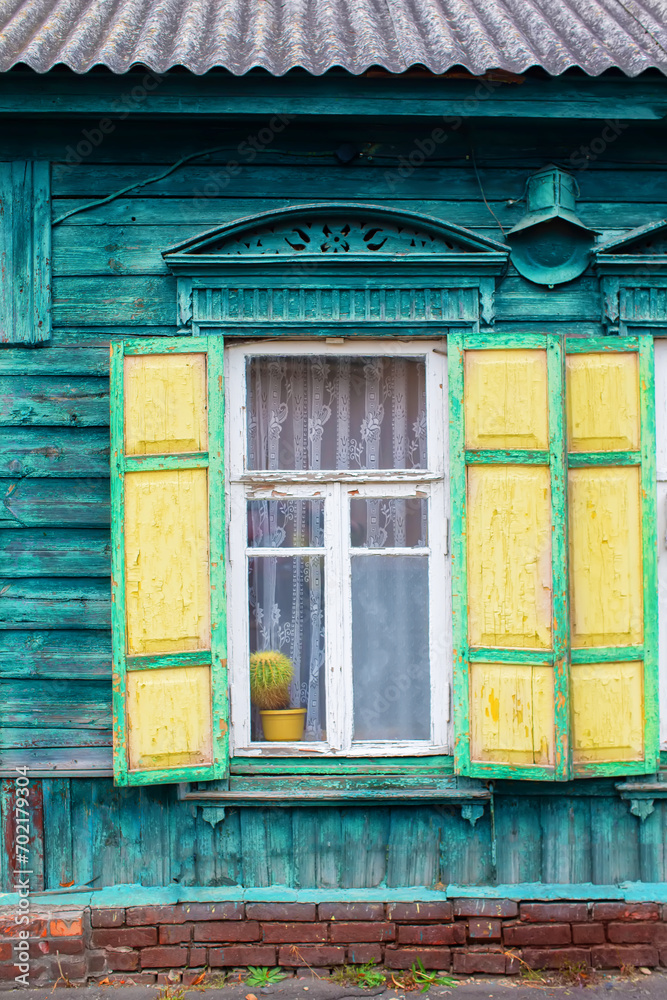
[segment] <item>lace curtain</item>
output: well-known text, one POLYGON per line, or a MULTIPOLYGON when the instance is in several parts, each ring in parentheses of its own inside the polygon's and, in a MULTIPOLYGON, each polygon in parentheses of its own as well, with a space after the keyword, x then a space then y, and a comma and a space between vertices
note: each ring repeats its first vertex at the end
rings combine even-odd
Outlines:
MULTIPOLYGON (((341 470, 426 469, 425 365, 420 359, 375 357, 259 356, 248 360, 247 463, 249 470, 284 470, 287 478, 293 470, 341 470)), ((254 649, 279 649, 292 659, 295 672, 290 706, 307 708, 304 740, 326 739, 324 664, 325 650, 324 555, 259 556, 262 548, 323 547, 323 503, 317 500, 293 500, 248 502, 249 545, 259 551, 249 561, 250 647, 254 649)), ((351 510, 351 545, 367 549, 426 544, 426 503, 408 511, 409 500, 367 499, 364 512, 351 510)), ((391 617, 385 604, 373 615, 377 594, 356 590, 355 602, 364 607, 364 632, 377 631, 378 641, 355 639, 359 662, 353 666, 360 692, 384 680, 379 676, 391 645, 391 617)), ((409 591, 415 585, 414 572, 398 574, 391 587, 391 607, 409 607, 409 591)), ((385 721, 375 712, 372 723, 364 725, 355 701, 355 738, 380 738, 385 721)), ((372 591, 381 577, 379 565, 366 574, 372 591)), ((252 739, 262 739, 261 724, 253 713, 252 739)), ((401 697, 390 711, 400 713, 401 697)), ((406 721, 403 730, 415 729, 406 721)))

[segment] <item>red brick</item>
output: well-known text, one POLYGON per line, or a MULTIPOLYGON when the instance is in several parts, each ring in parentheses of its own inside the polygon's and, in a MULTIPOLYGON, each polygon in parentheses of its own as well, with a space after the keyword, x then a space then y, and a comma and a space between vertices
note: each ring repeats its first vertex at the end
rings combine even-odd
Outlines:
POLYGON ((660 923, 653 923, 653 932, 651 940, 651 943, 660 949, 667 948, 667 925, 660 923))
POLYGON ((101 952, 88 952, 86 957, 89 976, 104 972, 107 968, 107 963, 105 953, 100 951, 101 952))
POLYGON ((521 974, 522 967, 518 957, 506 952, 505 955, 506 960, 505 973, 507 975, 517 975, 521 974))
POLYGON ((54 972, 56 976, 60 975, 65 980, 79 981, 87 978, 87 967, 85 958, 66 957, 62 957, 56 965, 54 962, 54 972))
POLYGON ((327 923, 318 923, 296 922, 294 923, 266 923, 262 924, 263 936, 263 941, 267 943, 287 944, 294 943, 327 943, 327 923))
POLYGON ((258 966, 276 966, 276 947, 266 946, 238 945, 222 948, 209 948, 209 965, 213 967, 245 967, 249 965, 258 966))
POLYGON ((318 908, 318 913, 320 921, 329 920, 384 920, 384 903, 321 903, 318 908))
POLYGON ((664 949, 660 951, 660 963, 663 967, 667 966, 667 949, 664 949))
POLYGON ((360 964, 373 963, 381 966, 383 957, 381 944, 358 943, 349 946, 347 959, 349 964, 360 964))
POLYGON ((81 918, 77 918, 70 920, 57 918, 49 921, 49 933, 51 937, 73 937, 82 935, 82 922, 81 918))
POLYGON ((394 940, 396 932, 394 924, 385 922, 337 922, 330 925, 331 941, 335 943, 345 943, 390 941, 394 940))
MULTIPOLYGON (((186 943, 191 940, 193 924, 188 923, 184 924, 173 924, 161 925, 159 928, 159 944, 164 945, 168 945, 186 943)), ((203 926, 210 926, 206 924, 203 926)))
POLYGON ((307 903, 247 903, 246 908, 246 918, 267 921, 305 921, 314 922, 317 918, 315 904, 307 903))
POLYGON ((452 924, 412 925, 399 925, 397 929, 399 944, 404 944, 430 946, 461 944, 466 944, 466 928, 463 922, 452 924))
POLYGON ((326 967, 344 964, 345 960, 345 949, 341 947, 335 947, 324 945, 316 945, 296 946, 284 945, 279 948, 278 965, 285 967, 301 967, 305 966, 326 967))
POLYGON ((134 947, 154 946, 157 942, 157 929, 153 927, 125 927, 127 928, 99 929, 92 932, 91 939, 94 947, 121 947, 125 946, 134 947))
POLYGON ((111 969, 115 971, 133 971, 139 968, 139 952, 129 949, 123 949, 107 948, 105 954, 108 964, 111 969))
POLYGON ((461 898, 453 900, 454 915, 458 917, 494 917, 509 918, 516 917, 518 913, 518 906, 515 901, 507 899, 487 899, 461 898))
POLYGON ((180 967, 188 965, 188 949, 177 946, 158 946, 156 947, 142 948, 140 955, 141 968, 156 969, 166 967, 180 967))
POLYGON ((607 927, 607 938, 611 943, 632 944, 650 944, 654 943, 654 937, 656 930, 661 929, 659 925, 647 921, 645 922, 610 922, 607 927))
POLYGON ((124 924, 125 920, 125 908, 94 908, 91 912, 91 923, 93 928, 101 928, 116 927, 124 924))
POLYGON ((214 921, 194 925, 194 941, 216 942, 259 941, 261 937, 260 926, 257 921, 214 921))
POLYGON ((623 966, 632 966, 639 967, 643 966, 652 967, 658 965, 658 953, 656 948, 646 945, 628 945, 604 944, 595 946, 591 949, 592 963, 595 968, 619 968, 623 966))
POLYGON ((521 921, 536 922, 584 922, 588 920, 588 907, 586 902, 576 903, 522 903, 520 909, 520 917, 521 921))
POLYGON ((615 921, 629 921, 638 920, 642 921, 659 919, 659 908, 657 904, 653 903, 598 902, 597 902, 593 906, 593 916, 594 920, 615 921))
POLYGON ((477 951, 473 952, 461 952, 454 952, 453 965, 453 972, 461 974, 486 973, 500 975, 505 974, 506 968, 506 957, 503 953, 477 951))
POLYGON ((0 942, 0 961, 9 961, 12 957, 12 946, 10 942, 0 942))
POLYGON ((30 938, 46 937, 47 933, 47 921, 42 918, 35 918, 27 924, 18 924, 14 916, 9 919, 4 919, 0 920, 0 937, 17 937, 22 932, 27 931, 30 938))
POLYGON ((451 960, 451 950, 447 948, 386 948, 384 965, 392 969, 409 969, 420 959, 426 969, 433 969, 444 970, 449 968, 451 960))
POLYGON ((503 929, 503 939, 505 944, 509 946, 522 946, 526 945, 552 947, 570 944, 572 939, 571 928, 569 924, 548 924, 524 924, 506 925, 503 929))
POLYGON ((574 944, 587 945, 601 944, 605 942, 604 926, 600 923, 575 924, 572 925, 572 939, 574 944))
POLYGON ((62 955, 70 955, 79 954, 84 951, 84 947, 83 938, 59 938, 51 942, 51 953, 57 952, 62 955))
MULTIPOLYGON (((182 981, 183 985, 188 986, 192 985, 200 976, 205 975, 207 970, 203 968, 192 968, 184 970, 182 974, 182 981)), ((205 979, 201 981, 205 983, 205 979)))
POLYGON ((181 904, 186 919, 190 921, 229 920, 243 920, 245 915, 245 908, 243 902, 226 902, 210 904, 204 903, 187 903, 181 904))
POLYGON ((471 941, 483 940, 496 941, 501 941, 501 922, 499 919, 487 918, 474 918, 469 920, 468 925, 468 935, 471 941))
POLYGON ((128 986, 135 985, 147 985, 156 982, 156 973, 142 972, 140 973, 121 973, 109 974, 108 978, 113 985, 124 985, 128 986))
POLYGON ((163 923, 167 924, 184 923, 187 918, 181 904, 154 906, 143 906, 131 907, 126 910, 126 922, 128 926, 146 925, 163 923))
POLYGON ((181 973, 173 970, 169 972, 161 972, 157 974, 156 981, 158 985, 168 986, 180 983, 181 979, 181 973))
POLYGON ((389 919, 397 921, 408 921, 412 923, 417 923, 421 921, 452 921, 454 914, 454 908, 451 902, 445 901, 434 901, 432 902, 398 903, 388 904, 387 913, 389 919))
POLYGON ((190 947, 189 952, 189 965, 193 966, 206 965, 207 961, 207 949, 204 947, 198 947, 190 947))
POLYGON ((583 964, 587 966, 591 965, 591 953, 589 949, 572 947, 551 949, 543 948, 523 948, 523 959, 532 969, 560 969, 566 965, 578 965, 583 964))

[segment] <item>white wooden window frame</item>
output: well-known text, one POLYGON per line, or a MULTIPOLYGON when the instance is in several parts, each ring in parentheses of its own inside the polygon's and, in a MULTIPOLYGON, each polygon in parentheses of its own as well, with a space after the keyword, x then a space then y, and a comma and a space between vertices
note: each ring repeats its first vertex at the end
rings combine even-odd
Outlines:
POLYGON ((660 744, 662 750, 667 750, 667 339, 656 338, 655 343, 656 436, 657 504, 657 521, 659 610, 659 680, 660 702, 660 744))
POLYGON ((448 407, 446 341, 368 341, 321 338, 294 342, 278 341, 229 345, 226 351, 226 439, 228 556, 227 575, 228 646, 231 718, 231 753, 237 756, 337 756, 356 757, 399 756, 451 753, 450 708, 452 671, 451 578, 448 545, 449 504, 448 461, 448 407), (253 471, 246 469, 246 357, 251 356, 324 355, 334 356, 368 356, 424 358, 426 366, 427 437, 428 468, 424 470, 253 471), (355 550, 375 558, 425 553, 429 554, 429 614, 431 682, 431 740, 352 741, 353 715, 350 560, 354 551, 350 546, 349 497, 416 497, 428 500, 429 547, 422 549, 355 550), (293 743, 251 741, 250 717, 247 556, 321 554, 325 557, 325 639, 327 740, 293 743), (325 499, 324 548, 247 549, 247 500, 285 497, 325 499))

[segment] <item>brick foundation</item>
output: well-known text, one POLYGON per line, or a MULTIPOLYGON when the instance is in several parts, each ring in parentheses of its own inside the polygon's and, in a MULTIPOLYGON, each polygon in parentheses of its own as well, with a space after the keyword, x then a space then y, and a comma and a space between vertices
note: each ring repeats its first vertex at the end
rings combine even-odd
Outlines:
POLYGON ((29 985, 50 985, 59 979, 76 983, 105 979, 130 983, 190 983, 204 972, 249 966, 281 966, 288 971, 308 966, 320 969, 372 961, 393 970, 408 969, 420 958, 426 968, 465 974, 518 974, 520 959, 533 968, 552 969, 581 963, 597 968, 667 966, 667 907, 653 903, 631 904, 616 902, 565 902, 543 903, 468 898, 441 902, 411 903, 187 903, 173 905, 32 912, 30 924, 16 925, 14 911, 0 911, 0 987, 13 987, 19 971, 15 966, 17 944, 27 941, 30 957, 29 985))

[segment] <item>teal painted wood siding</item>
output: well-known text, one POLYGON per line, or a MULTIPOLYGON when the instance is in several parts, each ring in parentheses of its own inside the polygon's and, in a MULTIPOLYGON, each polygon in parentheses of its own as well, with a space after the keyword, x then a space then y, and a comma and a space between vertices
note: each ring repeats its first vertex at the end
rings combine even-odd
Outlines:
MULTIPOLYGON (((121 883, 212 885, 226 884, 354 887, 533 881, 602 883, 665 878, 667 806, 661 801, 641 824, 614 790, 613 780, 544 796, 526 787, 496 794, 493 836, 489 806, 473 828, 457 807, 431 805, 270 809, 230 808, 223 822, 213 827, 194 804, 177 801, 173 786, 114 790, 110 778, 93 776, 111 767, 111 670, 109 559, 109 343, 122 338, 176 333, 176 281, 162 261, 161 251, 204 230, 255 212, 318 200, 360 201, 423 212, 498 240, 521 217, 526 176, 552 161, 574 170, 582 193, 577 207, 582 221, 608 238, 667 215, 664 123, 632 123, 587 162, 581 151, 599 137, 603 122, 558 120, 548 124, 476 120, 473 131, 453 130, 426 163, 414 169, 409 159, 434 126, 428 119, 394 123, 294 122, 251 160, 239 153, 240 144, 260 127, 256 120, 208 123, 184 119, 173 125, 123 123, 79 165, 66 164, 67 150, 81 139, 82 120, 38 121, 2 135, 2 160, 50 159, 54 219, 135 183, 145 186, 63 220, 53 231, 53 333, 48 347, 0 347, 0 474, 3 497, 0 545, 0 688, 3 707, 0 751, 2 767, 47 760, 85 776, 44 778, 45 885, 99 878, 98 885, 121 883), (213 148, 217 151, 190 162, 156 183, 144 183, 186 155, 213 148), (334 155, 342 143, 355 143, 361 155, 345 166, 334 155), (232 159, 241 165, 233 176, 226 167, 232 159), (138 851, 140 836, 151 851, 138 851)), ((590 271, 570 285, 550 290, 528 283, 511 267, 496 285, 496 329, 501 333, 540 332, 556 321, 562 334, 602 333, 597 277, 590 271)))

